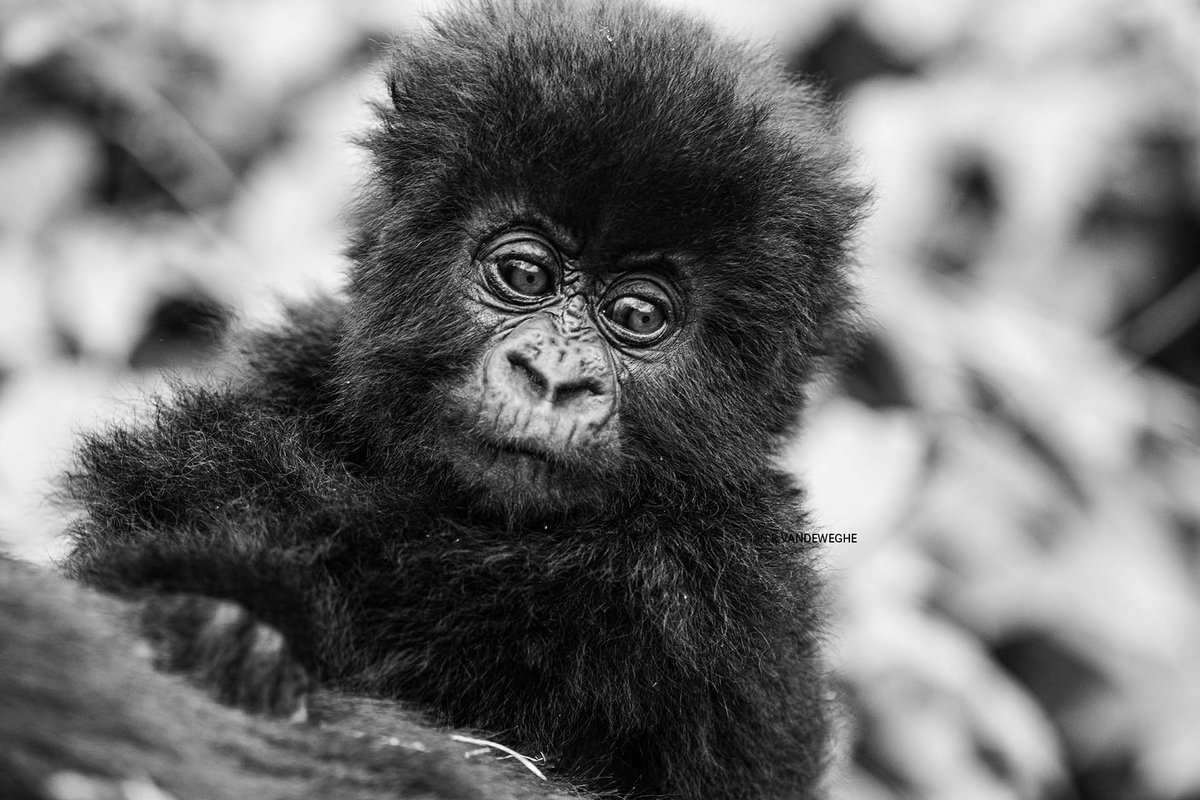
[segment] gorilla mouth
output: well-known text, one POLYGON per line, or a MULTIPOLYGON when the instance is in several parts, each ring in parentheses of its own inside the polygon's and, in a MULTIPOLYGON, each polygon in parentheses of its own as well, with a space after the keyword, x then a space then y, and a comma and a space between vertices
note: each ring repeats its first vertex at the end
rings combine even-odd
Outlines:
POLYGON ((547 463, 552 463, 556 460, 554 454, 528 443, 505 441, 484 441, 484 447, 502 456, 508 456, 532 459, 547 463))

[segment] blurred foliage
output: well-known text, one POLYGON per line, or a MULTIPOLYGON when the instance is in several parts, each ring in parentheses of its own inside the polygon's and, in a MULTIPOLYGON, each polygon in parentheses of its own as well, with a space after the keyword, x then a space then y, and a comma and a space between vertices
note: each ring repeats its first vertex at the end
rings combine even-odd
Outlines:
MULTIPOLYGON (((858 534, 857 543, 830 546, 832 653, 848 718, 841 739, 851 757, 833 792, 844 798, 1078 798, 1084 800, 1200 797, 1200 89, 1200 6, 1180 0, 820 0, 815 2, 671 0, 778 42, 798 71, 818 74, 845 102, 846 125, 877 188, 876 214, 862 242, 863 282, 876 326, 847 374, 815 396, 808 434, 786 457, 807 483, 825 529, 858 534)), ((412 23, 416 3, 258 0, 0 0, 0 530, 19 553, 44 560, 60 550, 58 513, 37 500, 67 457, 73 429, 128 412, 128 398, 160 386, 159 367, 200 371, 224 323, 268 319, 279 299, 337 286, 342 209, 360 171, 350 136, 364 124, 365 100, 377 91, 372 63, 393 30, 412 23)))

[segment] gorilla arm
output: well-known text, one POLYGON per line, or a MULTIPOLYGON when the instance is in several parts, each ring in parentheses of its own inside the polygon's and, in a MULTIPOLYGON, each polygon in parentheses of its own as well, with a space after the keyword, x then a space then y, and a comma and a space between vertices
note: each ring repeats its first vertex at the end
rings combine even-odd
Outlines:
POLYGON ((66 491, 87 513, 70 528, 76 546, 64 566, 69 575, 139 603, 141 630, 155 646, 158 666, 187 673, 225 700, 247 709, 289 715, 302 710, 307 678, 299 663, 317 672, 315 653, 320 645, 315 609, 328 591, 320 559, 333 545, 329 536, 321 547, 300 546, 294 536, 297 526, 279 523, 289 507, 314 526, 323 524, 321 514, 305 515, 296 481, 301 449, 294 430, 238 399, 231 390, 181 389, 174 403, 157 407, 152 424, 136 429, 90 436, 81 447, 79 468, 66 478, 66 491))
POLYGON ((315 694, 312 707, 321 725, 300 726, 249 716, 211 701, 204 694, 153 668, 147 646, 132 633, 134 607, 0 556, 0 796, 10 800, 62 800, 66 798, 217 800, 243 800, 248 797, 329 798, 578 798, 577 793, 542 782, 511 761, 502 764, 454 742, 399 704, 323 692, 315 694))

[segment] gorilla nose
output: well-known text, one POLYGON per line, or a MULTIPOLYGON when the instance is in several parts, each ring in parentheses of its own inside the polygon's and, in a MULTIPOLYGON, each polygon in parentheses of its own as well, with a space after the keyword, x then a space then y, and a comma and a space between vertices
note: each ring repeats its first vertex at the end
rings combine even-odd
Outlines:
POLYGON ((488 357, 485 370, 484 418, 492 420, 492 434, 503 441, 550 453, 563 453, 597 443, 609 434, 608 427, 616 407, 616 385, 613 371, 601 340, 562 334, 548 317, 530 319, 510 332, 488 357))
POLYGON ((548 401, 551 405, 565 407, 574 404, 576 400, 585 401, 589 398, 603 396, 606 392, 606 388, 600 378, 584 367, 585 359, 567 349, 548 354, 543 350, 531 351, 519 349, 507 352, 505 356, 512 369, 511 379, 514 389, 525 390, 532 398, 548 401))

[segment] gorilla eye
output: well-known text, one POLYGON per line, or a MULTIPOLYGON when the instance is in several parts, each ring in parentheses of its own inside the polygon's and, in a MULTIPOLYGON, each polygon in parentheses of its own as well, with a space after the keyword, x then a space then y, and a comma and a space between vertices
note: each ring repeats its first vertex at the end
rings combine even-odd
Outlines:
POLYGON ((632 333, 641 336, 653 335, 666 324, 666 313, 652 302, 642 298, 633 296, 624 296, 615 299, 605 306, 603 313, 613 322, 632 333))
POLYGON ((538 297, 547 293, 552 285, 552 277, 542 266, 515 258, 502 261, 498 266, 498 274, 501 281, 509 288, 520 294, 531 297, 538 297))
POLYGON ((600 309, 600 315, 608 331, 617 338, 629 344, 638 345, 650 345, 664 337, 672 328, 676 314, 671 296, 656 282, 644 279, 624 283, 609 294, 600 309))
POLYGON ((550 244, 536 234, 526 231, 512 231, 497 237, 482 254, 480 260, 488 287, 501 298, 511 303, 524 304, 536 302, 554 291, 558 267, 557 253, 550 244))

